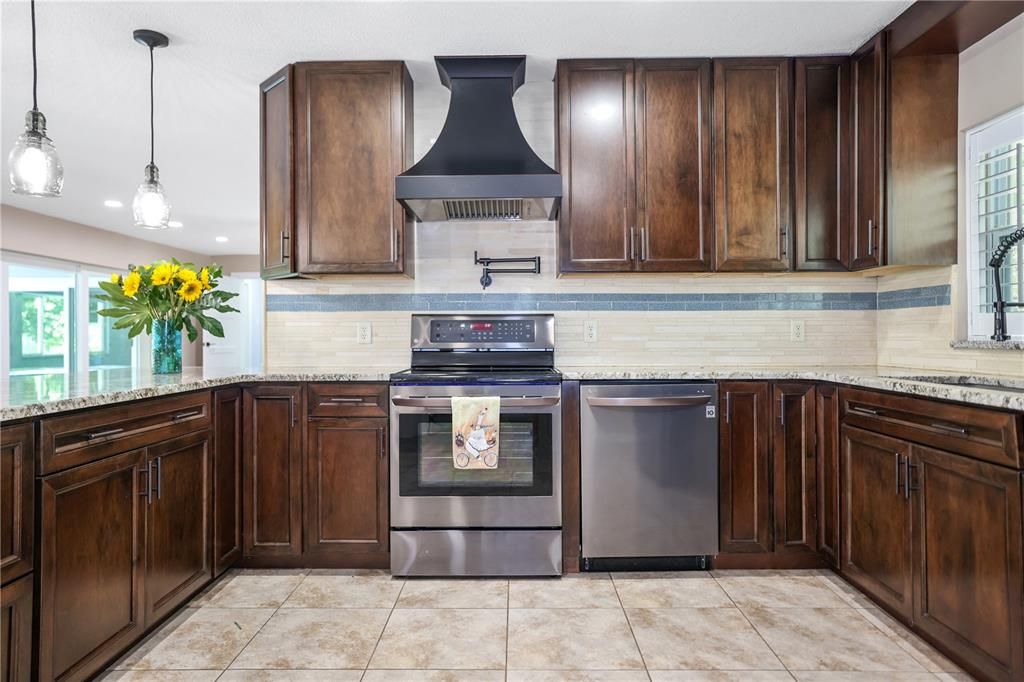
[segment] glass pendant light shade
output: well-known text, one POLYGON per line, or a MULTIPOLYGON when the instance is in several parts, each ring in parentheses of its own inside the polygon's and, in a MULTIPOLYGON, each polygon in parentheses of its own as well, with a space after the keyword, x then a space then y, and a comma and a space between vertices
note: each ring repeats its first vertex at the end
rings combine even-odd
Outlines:
POLYGON ((41 197, 59 197, 63 186, 63 167, 52 142, 46 134, 46 123, 45 116, 37 110, 33 109, 26 114, 26 129, 17 139, 8 159, 10 184, 13 193, 41 197))
POLYGON ((139 186, 135 194, 132 205, 133 209, 134 223, 136 227, 155 230, 167 228, 170 215, 170 206, 166 199, 163 188, 159 180, 159 170, 153 163, 146 166, 144 180, 139 186))

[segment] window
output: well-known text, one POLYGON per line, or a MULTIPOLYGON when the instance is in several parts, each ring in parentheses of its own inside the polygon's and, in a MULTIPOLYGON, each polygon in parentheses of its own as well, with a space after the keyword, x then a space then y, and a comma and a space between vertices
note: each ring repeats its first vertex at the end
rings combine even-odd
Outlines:
MULTIPOLYGON (((995 273, 988 263, 1001 238, 1007 236, 1023 224, 1024 198, 1024 106, 967 132, 967 229, 968 327, 971 338, 988 338, 993 332, 992 304, 995 299, 995 273)), ((1000 271, 1000 283, 1004 300, 1008 302, 1024 302, 1024 255, 1019 247, 1014 247, 1007 256, 1000 271)), ((1008 332, 1015 337, 1024 337, 1024 309, 1011 307, 1007 309, 1008 332)))

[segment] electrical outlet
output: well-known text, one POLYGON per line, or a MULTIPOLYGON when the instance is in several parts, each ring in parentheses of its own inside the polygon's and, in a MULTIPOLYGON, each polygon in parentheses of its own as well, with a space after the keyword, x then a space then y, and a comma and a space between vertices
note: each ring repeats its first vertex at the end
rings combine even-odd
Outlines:
POLYGON ((792 320, 790 330, 790 340, 796 342, 804 342, 805 338, 805 324, 803 320, 792 320))
POLYGON ((589 320, 584 322, 584 342, 589 343, 596 343, 598 340, 598 325, 597 321, 589 320))
POLYGON ((356 329, 356 339, 358 344, 372 344, 372 323, 367 321, 362 322, 357 322, 356 329))

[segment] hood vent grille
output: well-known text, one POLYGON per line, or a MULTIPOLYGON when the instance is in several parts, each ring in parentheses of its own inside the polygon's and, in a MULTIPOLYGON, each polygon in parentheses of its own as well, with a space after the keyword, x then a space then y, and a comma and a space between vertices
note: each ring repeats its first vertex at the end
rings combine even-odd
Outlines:
POLYGON ((448 220, 493 221, 516 221, 522 219, 523 200, 519 199, 456 199, 454 200, 444 200, 444 209, 448 220))

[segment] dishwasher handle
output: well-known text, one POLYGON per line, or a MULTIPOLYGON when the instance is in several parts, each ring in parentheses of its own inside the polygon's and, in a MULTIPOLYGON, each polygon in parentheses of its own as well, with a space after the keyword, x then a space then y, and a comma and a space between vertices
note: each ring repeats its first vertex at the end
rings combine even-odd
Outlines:
POLYGON ((587 397, 587 403, 593 407, 623 407, 627 408, 648 407, 675 407, 696 406, 708 404, 711 400, 711 396, 705 395, 698 395, 694 396, 637 397, 587 397))

